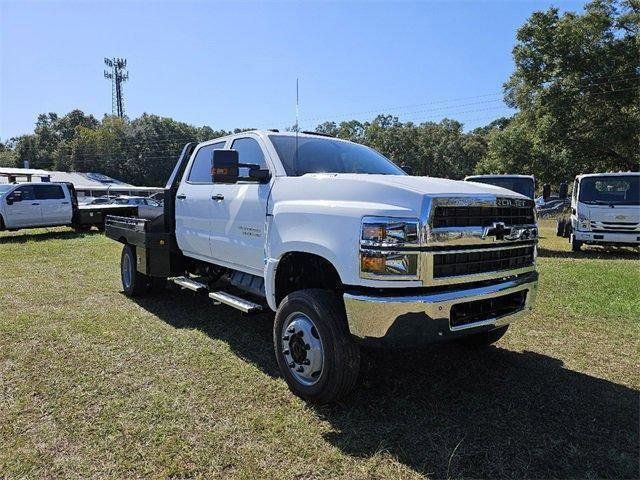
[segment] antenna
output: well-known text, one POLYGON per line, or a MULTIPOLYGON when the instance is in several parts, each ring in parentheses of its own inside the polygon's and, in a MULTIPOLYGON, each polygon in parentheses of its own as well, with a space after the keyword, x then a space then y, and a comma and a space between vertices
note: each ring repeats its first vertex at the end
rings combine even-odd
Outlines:
POLYGON ((299 126, 299 80, 300 79, 296 78, 296 112, 295 135, 295 169, 297 169, 298 163, 298 133, 300 129, 299 126))

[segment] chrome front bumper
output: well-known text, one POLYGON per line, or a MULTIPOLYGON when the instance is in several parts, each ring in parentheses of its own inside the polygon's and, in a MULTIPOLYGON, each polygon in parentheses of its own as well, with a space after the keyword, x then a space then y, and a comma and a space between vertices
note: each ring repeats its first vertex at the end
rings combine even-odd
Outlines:
POLYGON ((517 277, 488 285, 478 287, 413 295, 370 295, 354 293, 344 293, 344 300, 349 328, 352 335, 361 339, 382 339, 397 340, 402 343, 406 340, 425 342, 442 340, 453 337, 458 337, 510 323, 533 308, 537 291, 538 275, 536 271, 517 277), (512 313, 458 326, 451 326, 451 310, 454 305, 504 296, 526 290, 526 297, 521 309, 512 313))

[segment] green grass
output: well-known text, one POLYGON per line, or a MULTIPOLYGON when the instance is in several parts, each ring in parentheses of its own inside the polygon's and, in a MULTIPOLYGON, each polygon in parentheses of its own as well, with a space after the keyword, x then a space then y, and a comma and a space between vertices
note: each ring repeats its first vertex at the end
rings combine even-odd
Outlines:
POLYGON ((638 478, 640 303, 640 261, 636 253, 596 251, 572 255, 565 240, 554 237, 551 222, 543 223, 539 263, 541 278, 537 308, 530 317, 513 326, 496 347, 480 353, 449 345, 408 352, 367 352, 359 388, 339 406, 312 407, 292 396, 278 374, 271 346, 271 316, 246 317, 188 294, 175 292, 134 301, 121 294, 118 269, 120 245, 98 234, 77 234, 61 228, 0 234, 0 478, 161 477, 305 478, 638 478))

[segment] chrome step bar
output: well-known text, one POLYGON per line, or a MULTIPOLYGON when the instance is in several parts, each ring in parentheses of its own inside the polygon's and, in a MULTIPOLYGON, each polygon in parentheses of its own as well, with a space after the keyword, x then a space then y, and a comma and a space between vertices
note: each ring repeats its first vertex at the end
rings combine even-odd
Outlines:
POLYGON ((182 276, 180 277, 174 277, 169 279, 177 285, 183 288, 191 290, 195 292, 200 292, 204 291, 208 289, 207 285, 187 277, 182 276))
POLYGON ((217 304, 222 303, 237 309, 245 313, 255 313, 262 310, 262 306, 247 300, 222 291, 218 291, 209 293, 209 297, 217 304))

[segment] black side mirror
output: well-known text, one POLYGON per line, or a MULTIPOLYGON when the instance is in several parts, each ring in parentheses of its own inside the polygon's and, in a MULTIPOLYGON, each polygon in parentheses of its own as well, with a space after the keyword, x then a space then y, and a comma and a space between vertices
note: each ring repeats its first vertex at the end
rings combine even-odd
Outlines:
POLYGON ((238 151, 234 150, 221 150, 213 150, 211 170, 212 179, 213 183, 221 183, 232 184, 237 183, 239 174, 239 158, 238 151))
POLYGON ((14 202, 14 200, 12 196, 8 196, 6 199, 7 206, 8 205, 12 205, 14 202))
POLYGON ((543 187, 543 193, 542 195, 545 202, 547 201, 550 196, 551 192, 551 186, 548 184, 544 184, 543 187))
POLYGON ((256 181, 259 183, 266 183, 270 180, 271 176, 269 169, 260 169, 259 166, 255 165, 255 168, 249 167, 249 179, 256 181))

